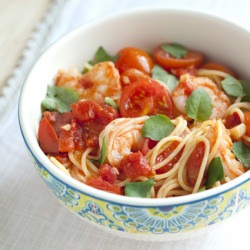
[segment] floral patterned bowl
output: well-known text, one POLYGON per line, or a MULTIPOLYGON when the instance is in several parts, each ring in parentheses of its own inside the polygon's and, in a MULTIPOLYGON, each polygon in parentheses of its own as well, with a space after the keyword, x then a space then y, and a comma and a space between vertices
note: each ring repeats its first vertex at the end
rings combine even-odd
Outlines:
POLYGON ((177 41, 189 47, 202 52, 215 61, 223 62, 230 66, 244 78, 250 79, 250 57, 245 55, 250 49, 250 34, 242 28, 224 19, 203 13, 177 9, 160 9, 143 9, 120 13, 82 26, 62 38, 48 49, 38 60, 30 72, 23 86, 20 98, 19 109, 19 121, 24 140, 39 174, 58 200, 70 210, 80 217, 114 233, 132 238, 147 240, 163 240, 180 239, 196 232, 205 230, 237 213, 250 204, 250 172, 228 183, 214 189, 186 196, 163 199, 149 199, 126 197, 116 195, 101 191, 85 185, 67 176, 55 167, 42 152, 37 141, 37 129, 41 114, 41 101, 45 96, 47 86, 52 80, 58 69, 76 66, 80 70, 83 64, 91 58, 96 48, 102 45, 109 51, 115 53, 119 48, 131 45, 140 47, 150 51, 156 45, 164 41, 177 41))

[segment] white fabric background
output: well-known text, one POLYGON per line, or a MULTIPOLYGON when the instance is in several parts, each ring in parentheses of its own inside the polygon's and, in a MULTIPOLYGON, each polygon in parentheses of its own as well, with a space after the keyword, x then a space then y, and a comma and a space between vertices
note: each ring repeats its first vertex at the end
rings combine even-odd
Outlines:
MULTIPOLYGON (((249 231, 250 219, 250 208, 246 209, 240 213, 219 226, 218 228, 203 235, 185 240, 170 242, 146 242, 126 239, 108 234, 85 222, 72 214, 58 203, 44 184, 34 169, 21 137, 18 125, 17 112, 17 103, 20 87, 30 67, 39 54, 52 42, 58 39, 61 35, 83 23, 102 16, 126 9, 136 8, 142 6, 160 6, 181 7, 215 13, 224 17, 229 18, 250 30, 250 0, 244 0, 134 0, 121 1, 113 0, 74 0, 64 1, 56 0, 42 23, 37 26, 37 30, 33 35, 24 53, 23 59, 13 73, 13 77, 9 81, 9 85, 4 92, 4 96, 0 98, 0 139, 1 143, 0 152, 0 249, 4 250, 19 249, 27 250, 32 249, 62 249, 82 249, 89 250, 100 249, 109 250, 142 249, 197 250, 237 249, 242 250, 249 249, 250 243, 249 231)), ((250 56, 250 52, 246 51, 246 56, 250 56)))

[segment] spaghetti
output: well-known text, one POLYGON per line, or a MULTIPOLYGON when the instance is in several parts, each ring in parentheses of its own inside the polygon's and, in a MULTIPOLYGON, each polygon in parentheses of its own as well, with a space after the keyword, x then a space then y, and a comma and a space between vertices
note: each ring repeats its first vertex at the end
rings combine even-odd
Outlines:
POLYGON ((102 60, 94 65, 88 63, 83 74, 72 71, 60 71, 55 78, 55 86, 59 88, 67 87, 75 91, 69 94, 80 93, 80 99, 74 101, 69 105, 69 109, 63 112, 57 110, 58 106, 48 108, 43 101, 45 111, 41 120, 38 133, 38 139, 41 147, 55 166, 66 174, 83 183, 105 191, 123 195, 142 197, 163 198, 190 194, 221 185, 232 180, 245 173, 249 167, 239 146, 243 146, 245 151, 249 150, 250 140, 250 105, 239 80, 235 78, 223 67, 203 67, 200 53, 194 52, 195 59, 190 61, 185 55, 180 59, 161 47, 157 47, 154 51, 154 60, 142 50, 129 47, 120 51, 114 62, 102 60), (162 67, 163 77, 154 74, 154 65, 162 67), (168 85, 171 80, 176 79, 176 86, 168 85), (138 55, 144 58, 144 64, 138 59, 138 55), (125 60, 124 54, 129 52, 130 56, 125 60), (234 87, 235 94, 230 90, 230 86, 234 87), (138 52, 133 54, 130 50, 138 52), (127 83, 122 83, 125 78, 127 83))

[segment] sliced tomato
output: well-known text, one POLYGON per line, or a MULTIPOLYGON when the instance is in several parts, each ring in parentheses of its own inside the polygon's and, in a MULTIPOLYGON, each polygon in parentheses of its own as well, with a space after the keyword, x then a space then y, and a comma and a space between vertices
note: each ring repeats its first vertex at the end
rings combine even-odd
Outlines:
POLYGON ((38 132, 38 139, 40 146, 44 153, 58 153, 58 137, 53 127, 49 121, 46 117, 43 117, 40 122, 38 132))
POLYGON ((123 117, 137 117, 145 115, 151 115, 161 113, 159 114, 164 114, 172 118, 174 115, 174 110, 172 100, 168 91, 159 83, 153 80, 149 79, 145 79, 143 80, 139 80, 131 84, 124 88, 121 97, 119 106, 121 115, 123 117))
POLYGON ((122 191, 120 187, 110 183, 109 182, 104 180, 101 176, 97 177, 93 177, 87 180, 85 184, 86 184, 95 188, 109 192, 122 195, 122 191))
POLYGON ((200 169, 204 154, 205 150, 205 144, 202 142, 201 142, 197 144, 194 150, 191 154, 186 164, 187 172, 187 179, 188 183, 192 186, 194 186, 197 180, 200 169))
POLYGON ((244 122, 246 126, 246 135, 249 136, 250 136, 250 111, 246 111, 244 114, 244 122))
MULTIPOLYGON (((182 154, 182 150, 183 151, 182 149, 172 160, 162 167, 155 172, 158 174, 162 174, 167 172, 173 168, 174 166, 179 160, 182 154)), ((162 162, 164 160, 170 155, 179 144, 179 142, 177 141, 175 141, 159 155, 158 155, 156 159, 156 163, 162 162)))
POLYGON ((201 64, 203 60, 203 56, 201 53, 193 51, 188 51, 184 57, 182 58, 176 58, 172 56, 160 46, 157 46, 153 53, 155 61, 161 66, 166 69, 186 68, 193 66, 197 68, 201 64))
POLYGON ((126 47, 117 52, 118 59, 115 63, 116 68, 119 70, 120 74, 121 74, 127 70, 133 68, 138 70, 148 75, 150 75, 152 69, 154 64, 152 59, 147 52, 144 51, 140 49, 133 47, 126 47))
POLYGON ((212 62, 208 62, 201 66, 201 68, 212 70, 216 70, 224 72, 233 76, 235 76, 234 72, 230 69, 224 65, 218 63, 212 62))
MULTIPOLYGON (((228 129, 230 129, 234 127, 235 126, 239 125, 241 122, 241 120, 237 112, 235 112, 230 115, 226 117, 225 126, 228 129)), ((250 123, 250 120, 249 121, 250 123)))
POLYGON ((126 177, 129 178, 134 179, 138 177, 143 176, 149 177, 152 176, 152 170, 145 158, 139 150, 138 152, 132 153, 131 153, 123 158, 120 164, 120 167, 123 171, 126 177))

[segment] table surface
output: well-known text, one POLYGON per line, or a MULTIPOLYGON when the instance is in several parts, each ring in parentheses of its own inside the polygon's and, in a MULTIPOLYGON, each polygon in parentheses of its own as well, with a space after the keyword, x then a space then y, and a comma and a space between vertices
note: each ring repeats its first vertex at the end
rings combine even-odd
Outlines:
POLYGON ((4 0, 0 0, 0 14, 1 18, 0 27, 0 33, 2 34, 0 37, 0 57, 4 63, 1 64, 0 71, 0 93, 5 85, 7 84, 7 80, 11 75, 13 70, 18 63, 22 56, 22 53, 31 34, 34 30, 38 22, 42 19, 52 0, 23 0, 19 1, 15 0, 9 1, 4 0))

